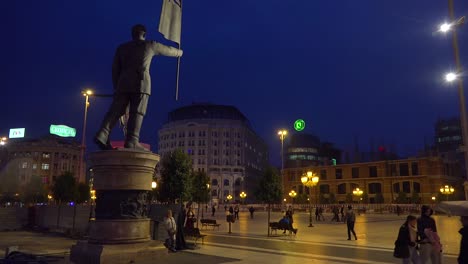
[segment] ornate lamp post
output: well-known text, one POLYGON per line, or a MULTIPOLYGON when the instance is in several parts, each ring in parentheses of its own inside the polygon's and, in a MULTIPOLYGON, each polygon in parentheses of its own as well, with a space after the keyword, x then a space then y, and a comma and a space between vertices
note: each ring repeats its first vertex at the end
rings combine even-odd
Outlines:
POLYGON ((307 227, 313 227, 312 223, 312 219, 311 194, 311 188, 317 185, 319 181, 319 177, 311 171, 308 171, 305 175, 301 177, 301 181, 303 185, 309 188, 309 226, 307 227))
POLYGON ((229 196, 228 194, 226 198, 228 201, 229 204, 230 202, 233 198, 233 197, 230 193, 229 196))
POLYGON ((297 195, 297 193, 293 190, 292 189, 289 193, 289 195, 292 199, 292 204, 294 209, 294 199, 297 195))
POLYGON ((283 129, 282 129, 278 131, 278 134, 280 138, 281 142, 281 179, 282 189, 284 185, 284 174, 283 176, 284 170, 284 140, 287 134, 287 130, 283 129))
POLYGON ((243 204, 247 195, 243 190, 240 194, 240 198, 242 199, 242 202, 243 204))
POLYGON ((362 198, 359 198, 362 196, 363 192, 364 191, 360 190, 360 188, 355 188, 353 191, 353 195, 357 196, 359 199, 359 204, 362 198))
POLYGON ((446 195, 447 198, 447 202, 449 199, 449 195, 453 194, 455 191, 453 187, 448 185, 443 186, 445 187, 440 188, 440 192, 445 195, 446 195))

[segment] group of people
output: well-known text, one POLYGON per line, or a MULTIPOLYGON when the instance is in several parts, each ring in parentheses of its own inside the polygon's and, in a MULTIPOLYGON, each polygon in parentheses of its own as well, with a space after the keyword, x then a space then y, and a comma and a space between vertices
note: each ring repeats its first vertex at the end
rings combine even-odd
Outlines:
POLYGON ((172 210, 168 210, 164 219, 164 226, 168 235, 168 237, 165 242, 164 245, 169 251, 174 252, 178 250, 186 249, 188 248, 185 242, 184 231, 186 232, 191 230, 195 228, 195 224, 197 220, 193 211, 193 208, 189 202, 186 207, 182 207, 179 213, 176 221, 173 215, 172 210))
POLYGON ((294 215, 293 208, 290 206, 289 206, 282 218, 278 221, 280 229, 283 229, 284 232, 282 233, 285 234, 287 230, 288 231, 291 233, 292 233, 296 234, 298 230, 297 228, 293 228, 293 213, 294 215))
MULTIPOLYGON (((406 220, 399 230, 397 238, 395 242, 394 257, 402 259, 402 264, 429 264, 442 264, 442 245, 438 234, 435 220, 432 218, 433 210, 428 206, 425 205, 421 207, 421 214, 419 218, 412 215, 408 215, 406 220)), ((468 263, 468 216, 462 216, 461 219, 463 227, 460 231, 462 238, 458 263, 468 263)))

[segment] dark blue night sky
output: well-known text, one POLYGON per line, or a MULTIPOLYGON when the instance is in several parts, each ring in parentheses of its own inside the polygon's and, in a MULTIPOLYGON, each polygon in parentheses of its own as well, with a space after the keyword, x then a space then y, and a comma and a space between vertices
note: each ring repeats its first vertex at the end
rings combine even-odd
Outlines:
MULTIPOLYGON (((413 154, 423 147, 424 139, 432 140, 434 123, 439 118, 458 116, 459 110, 456 86, 445 85, 442 74, 455 67, 450 35, 433 34, 439 23, 446 21, 448 16, 447 1, 441 0, 352 0, 329 1, 295 0, 202 1, 186 0, 184 4, 182 45, 184 52, 181 68, 180 101, 174 101, 176 59, 156 56, 152 66, 153 90, 147 117, 143 125, 142 140, 154 145, 157 139, 157 131, 167 117, 167 112, 179 106, 200 102, 235 105, 249 118, 255 129, 269 145, 273 163, 279 163, 279 141, 275 131, 283 126, 292 130, 294 119, 301 118, 307 122, 307 130, 346 149, 352 147, 354 136, 358 137, 363 150, 367 150, 371 138, 378 143, 394 143, 401 154, 413 154)), ((3 1, 0 8, 1 50, 1 88, 2 94, 0 135, 6 135, 9 128, 24 127, 29 138, 47 135, 49 124, 64 124, 77 128, 81 135, 84 103, 80 90, 91 86, 97 93, 111 93, 111 64, 115 49, 121 43, 130 40, 130 28, 135 23, 147 24, 149 38, 167 43, 157 31, 162 0, 108 1, 101 0, 57 1, 3 1)), ((88 145, 110 102, 108 98, 91 98, 88 125, 88 145)), ((462 63, 468 68, 468 24, 459 29, 462 63)), ((468 1, 454 0, 457 17, 468 14, 468 1)), ((114 131, 113 139, 122 138, 120 131, 114 131)))

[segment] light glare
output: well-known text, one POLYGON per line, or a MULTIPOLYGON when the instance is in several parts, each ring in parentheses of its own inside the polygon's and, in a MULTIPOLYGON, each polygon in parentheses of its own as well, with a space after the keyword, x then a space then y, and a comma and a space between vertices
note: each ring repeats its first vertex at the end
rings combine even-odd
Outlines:
POLYGON ((443 23, 440 27, 440 31, 446 33, 444 32, 448 32, 451 28, 451 24, 445 23, 443 23))
POLYGON ((445 77, 445 78, 447 82, 451 82, 455 80, 456 80, 457 76, 456 74, 451 72, 452 73, 447 73, 445 77))

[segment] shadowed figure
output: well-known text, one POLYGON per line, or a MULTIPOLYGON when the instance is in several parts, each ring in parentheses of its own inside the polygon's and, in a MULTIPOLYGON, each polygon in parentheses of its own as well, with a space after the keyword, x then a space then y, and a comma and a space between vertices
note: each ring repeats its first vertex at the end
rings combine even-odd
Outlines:
POLYGON ((114 90, 114 99, 94 139, 95 143, 103 150, 108 150, 112 149, 109 139, 109 134, 121 116, 125 114, 127 107, 129 108, 129 114, 127 126, 126 137, 124 147, 140 150, 146 150, 139 142, 139 137, 144 115, 146 114, 148 100, 151 93, 151 80, 149 72, 152 58, 157 55, 161 55, 173 57, 178 57, 182 56, 182 51, 175 48, 163 45, 154 41, 146 41, 146 28, 142 25, 135 25, 132 29, 132 41, 120 45, 115 54, 112 69, 112 78, 114 90))

